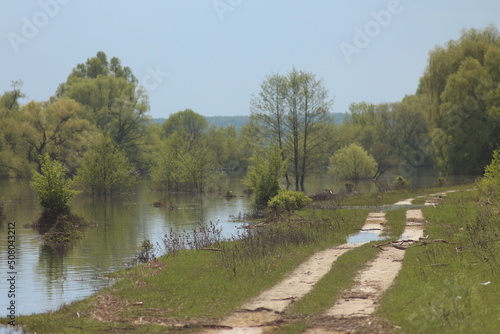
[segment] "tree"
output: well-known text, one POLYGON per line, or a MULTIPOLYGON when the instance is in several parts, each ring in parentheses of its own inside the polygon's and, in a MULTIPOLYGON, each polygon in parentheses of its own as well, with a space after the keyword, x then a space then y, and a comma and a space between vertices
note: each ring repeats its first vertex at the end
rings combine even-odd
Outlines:
POLYGON ((20 105, 19 100, 25 96, 20 89, 22 85, 22 81, 14 81, 12 84, 12 90, 6 92, 0 96, 0 177, 28 177, 31 173, 33 167, 27 159, 28 153, 23 141, 22 130, 22 116, 20 110, 20 105))
POLYGON ((104 196, 112 195, 116 190, 130 186, 136 182, 137 178, 134 172, 134 167, 129 162, 124 152, 118 148, 112 139, 106 136, 101 136, 82 157, 81 165, 77 170, 77 174, 75 177, 75 182, 80 185, 93 195, 104 196))
POLYGON ((445 47, 438 47, 430 53, 429 63, 419 85, 418 93, 430 96, 430 106, 426 110, 431 127, 432 143, 434 147, 434 159, 440 170, 449 174, 480 174, 490 158, 492 152, 500 141, 500 36, 498 31, 493 25, 482 30, 472 29, 463 32, 459 40, 448 42, 445 47))
POLYGON ((216 165, 215 154, 206 141, 199 140, 194 142, 186 140, 186 134, 184 130, 180 130, 175 132, 162 142, 160 153, 154 157, 151 172, 151 176, 153 183, 157 184, 161 190, 179 190, 203 192, 206 184, 210 182, 216 165))
POLYGON ((426 101, 422 96, 407 96, 400 102, 375 105, 363 102, 351 105, 340 132, 344 139, 344 146, 354 142, 366 149, 368 153, 374 157, 378 166, 377 171, 374 178, 378 178, 388 170, 402 163, 417 167, 425 164, 431 155, 428 145, 430 140, 427 134, 427 126, 422 108, 426 101))
POLYGON ((62 213, 68 210, 70 200, 76 193, 71 187, 73 183, 66 175, 68 171, 66 167, 61 162, 51 159, 47 153, 41 157, 41 173, 33 172, 33 180, 31 184, 32 188, 36 191, 41 205, 46 212, 49 212, 55 215, 62 213))
POLYGON ((276 75, 268 76, 261 86, 261 90, 257 96, 252 97, 251 104, 251 121, 249 126, 253 128, 247 131, 256 133, 264 140, 264 144, 276 144, 282 153, 282 161, 288 160, 291 164, 287 169, 286 177, 288 185, 293 176, 296 190, 303 189, 306 175, 314 168, 318 166, 324 155, 324 144, 328 141, 331 128, 332 120, 329 116, 329 110, 333 102, 328 99, 328 93, 323 84, 322 80, 317 80, 314 74, 293 69, 287 76, 276 75))
POLYGON ((334 176, 344 179, 357 180, 361 179, 372 178, 376 172, 377 164, 374 158, 370 155, 360 146, 354 143, 341 149, 330 158, 330 162, 329 173, 334 176))
POLYGON ((177 132, 183 135, 188 142, 191 143, 198 141, 202 137, 203 137, 208 129, 208 123, 206 119, 201 115, 197 113, 190 109, 187 109, 170 115, 168 119, 164 122, 162 126, 163 130, 163 135, 167 138, 171 135, 177 132))
POLYGON ((84 107, 80 114, 84 118, 95 124, 100 131, 112 138, 119 147, 126 152, 128 157, 135 160, 139 160, 146 135, 146 127, 149 121, 149 103, 147 94, 142 88, 138 86, 137 81, 130 68, 122 66, 120 60, 114 56, 108 63, 106 54, 101 51, 94 57, 89 59, 84 63, 77 65, 64 83, 58 87, 56 94, 59 98, 70 98, 80 103, 84 107))
POLYGON ((244 179, 244 183, 253 193, 253 200, 256 207, 265 207, 270 199, 277 195, 280 189, 280 180, 284 175, 286 162, 283 161, 281 151, 276 144, 262 151, 256 151, 251 158, 247 173, 244 179))
POLYGON ((31 162, 39 163, 38 158, 46 153, 50 153, 51 157, 62 161, 70 168, 76 168, 82 153, 86 150, 93 126, 86 120, 79 118, 78 114, 82 106, 74 100, 67 100, 60 100, 53 103, 43 103, 31 101, 22 108, 22 116, 23 122, 21 127, 24 140, 27 144, 29 152, 29 158, 31 162))

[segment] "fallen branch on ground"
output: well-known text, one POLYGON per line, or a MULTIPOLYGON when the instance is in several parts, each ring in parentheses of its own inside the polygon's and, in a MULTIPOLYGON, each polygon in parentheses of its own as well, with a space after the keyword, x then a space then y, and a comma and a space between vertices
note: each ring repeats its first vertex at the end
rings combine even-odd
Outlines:
POLYGON ((417 240, 409 239, 404 239, 402 240, 392 241, 382 244, 374 245, 372 246, 380 249, 383 250, 382 246, 391 246, 398 249, 404 250, 409 247, 412 246, 426 246, 427 244, 436 243, 440 243, 453 244, 455 243, 442 239, 427 240, 421 239, 417 240))

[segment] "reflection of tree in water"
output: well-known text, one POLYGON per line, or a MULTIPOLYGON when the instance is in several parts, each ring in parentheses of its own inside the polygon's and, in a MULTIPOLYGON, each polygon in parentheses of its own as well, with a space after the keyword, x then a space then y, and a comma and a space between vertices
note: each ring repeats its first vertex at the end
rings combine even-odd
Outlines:
POLYGON ((48 297, 54 294, 60 294, 61 287, 65 279, 64 261, 64 257, 67 253, 67 248, 48 246, 50 245, 41 245, 39 252, 39 258, 38 265, 36 268, 37 275, 40 280, 45 280, 45 285, 47 288, 48 297))

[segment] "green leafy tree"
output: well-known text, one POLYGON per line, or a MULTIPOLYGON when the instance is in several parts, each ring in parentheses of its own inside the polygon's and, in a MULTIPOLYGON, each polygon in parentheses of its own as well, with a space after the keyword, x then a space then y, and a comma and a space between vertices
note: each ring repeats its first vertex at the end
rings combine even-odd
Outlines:
POLYGON ((69 167, 73 169, 77 166, 81 154, 87 149, 93 127, 87 120, 80 118, 78 114, 82 106, 74 100, 67 99, 57 101, 53 103, 28 102, 22 109, 22 117, 23 122, 21 127, 23 138, 27 145, 29 152, 29 157, 31 162, 38 163, 38 158, 45 153, 49 153, 52 157, 64 162, 69 167))
POLYGON ((152 182, 159 186, 160 189, 178 191, 178 190, 204 192, 206 184, 210 183, 213 176, 216 163, 215 158, 215 154, 206 141, 199 140, 192 142, 186 139, 186 134, 183 129, 175 132, 162 142, 160 152, 153 160, 153 166, 151 169, 151 176, 152 182))
POLYGON ((21 91, 22 81, 14 81, 12 84, 12 90, 6 92, 0 96, 0 177, 29 177, 34 166, 27 158, 28 154, 27 148, 23 139, 21 107, 19 101, 24 95, 21 91))
POLYGON ((426 108, 427 118, 431 126, 432 143, 434 147, 434 160, 441 171, 450 174, 481 174, 485 165, 489 162, 492 152, 500 141, 500 36, 496 27, 490 26, 482 30, 472 29, 463 31, 460 39, 450 41, 443 47, 436 47, 430 54, 428 66, 420 82, 418 93, 427 95, 430 99, 430 107, 426 108))
POLYGON ((61 162, 51 159, 47 153, 41 157, 41 173, 33 172, 33 180, 31 184, 32 188, 37 192, 40 204, 43 207, 44 211, 54 214, 62 213, 69 210, 69 204, 70 200, 77 192, 71 189, 73 181, 67 177, 68 170, 61 162))
POLYGON ((189 143, 195 142, 199 140, 205 135, 209 127, 206 119, 201 115, 197 113, 190 109, 186 109, 186 110, 175 113, 169 116, 169 118, 162 124, 164 136, 168 138, 171 135, 177 132, 182 134, 189 143))
POLYGON ((324 87, 322 80, 317 80, 314 74, 293 69, 288 75, 284 76, 276 74, 268 77, 261 85, 261 90, 258 95, 253 97, 251 101, 251 120, 247 131, 252 133, 254 137, 262 138, 264 145, 275 143, 282 152, 282 160, 290 162, 285 176, 289 184, 293 177, 296 190, 303 189, 305 177, 312 170, 321 165, 325 157, 325 148, 330 139, 332 120, 328 113, 333 101, 328 99, 328 92, 324 87))
POLYGON ((77 174, 75 177, 75 181, 93 195, 104 196, 109 196, 119 189, 123 189, 132 185, 138 180, 133 166, 128 160, 126 154, 118 148, 112 139, 106 136, 101 136, 82 157, 81 165, 77 170, 77 174))
POLYGON ((374 158, 370 155, 360 146, 354 143, 337 151, 330 159, 330 164, 329 171, 330 175, 344 179, 357 180, 362 179, 371 178, 375 175, 377 164, 374 158))
POLYGON ((401 102, 393 103, 387 103, 376 105, 363 102, 351 105, 339 133, 344 145, 356 143, 363 147, 376 160, 378 168, 373 178, 378 178, 391 168, 403 163, 416 167, 430 163, 431 152, 429 146, 430 141, 424 114, 421 110, 426 101, 422 96, 406 96, 401 102))
POLYGON ((70 98, 80 103, 83 107, 80 115, 95 125, 99 131, 112 138, 119 147, 126 152, 127 156, 138 163, 147 163, 143 160, 147 125, 150 119, 149 114, 149 101, 146 92, 138 85, 137 80, 129 67, 123 67, 120 60, 114 56, 109 62, 105 53, 101 51, 96 56, 89 59, 84 63, 77 65, 64 83, 59 86, 56 95, 60 98, 70 98))
POLYGON ((285 163, 282 159, 281 151, 277 145, 269 147, 263 151, 256 151, 250 159, 250 164, 246 175, 244 179, 244 183, 253 193, 253 200, 256 207, 263 207, 267 206, 268 202, 272 197, 276 196, 281 188, 280 183, 281 178, 285 175, 285 163))

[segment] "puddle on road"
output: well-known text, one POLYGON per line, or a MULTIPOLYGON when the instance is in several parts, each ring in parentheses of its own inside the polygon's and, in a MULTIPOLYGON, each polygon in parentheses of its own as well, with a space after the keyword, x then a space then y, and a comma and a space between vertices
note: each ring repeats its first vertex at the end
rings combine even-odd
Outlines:
POLYGON ((347 239, 347 243, 355 244, 360 243, 365 243, 373 241, 382 240, 386 238, 387 237, 379 236, 381 235, 376 233, 370 232, 359 232, 358 234, 352 235, 347 239))

